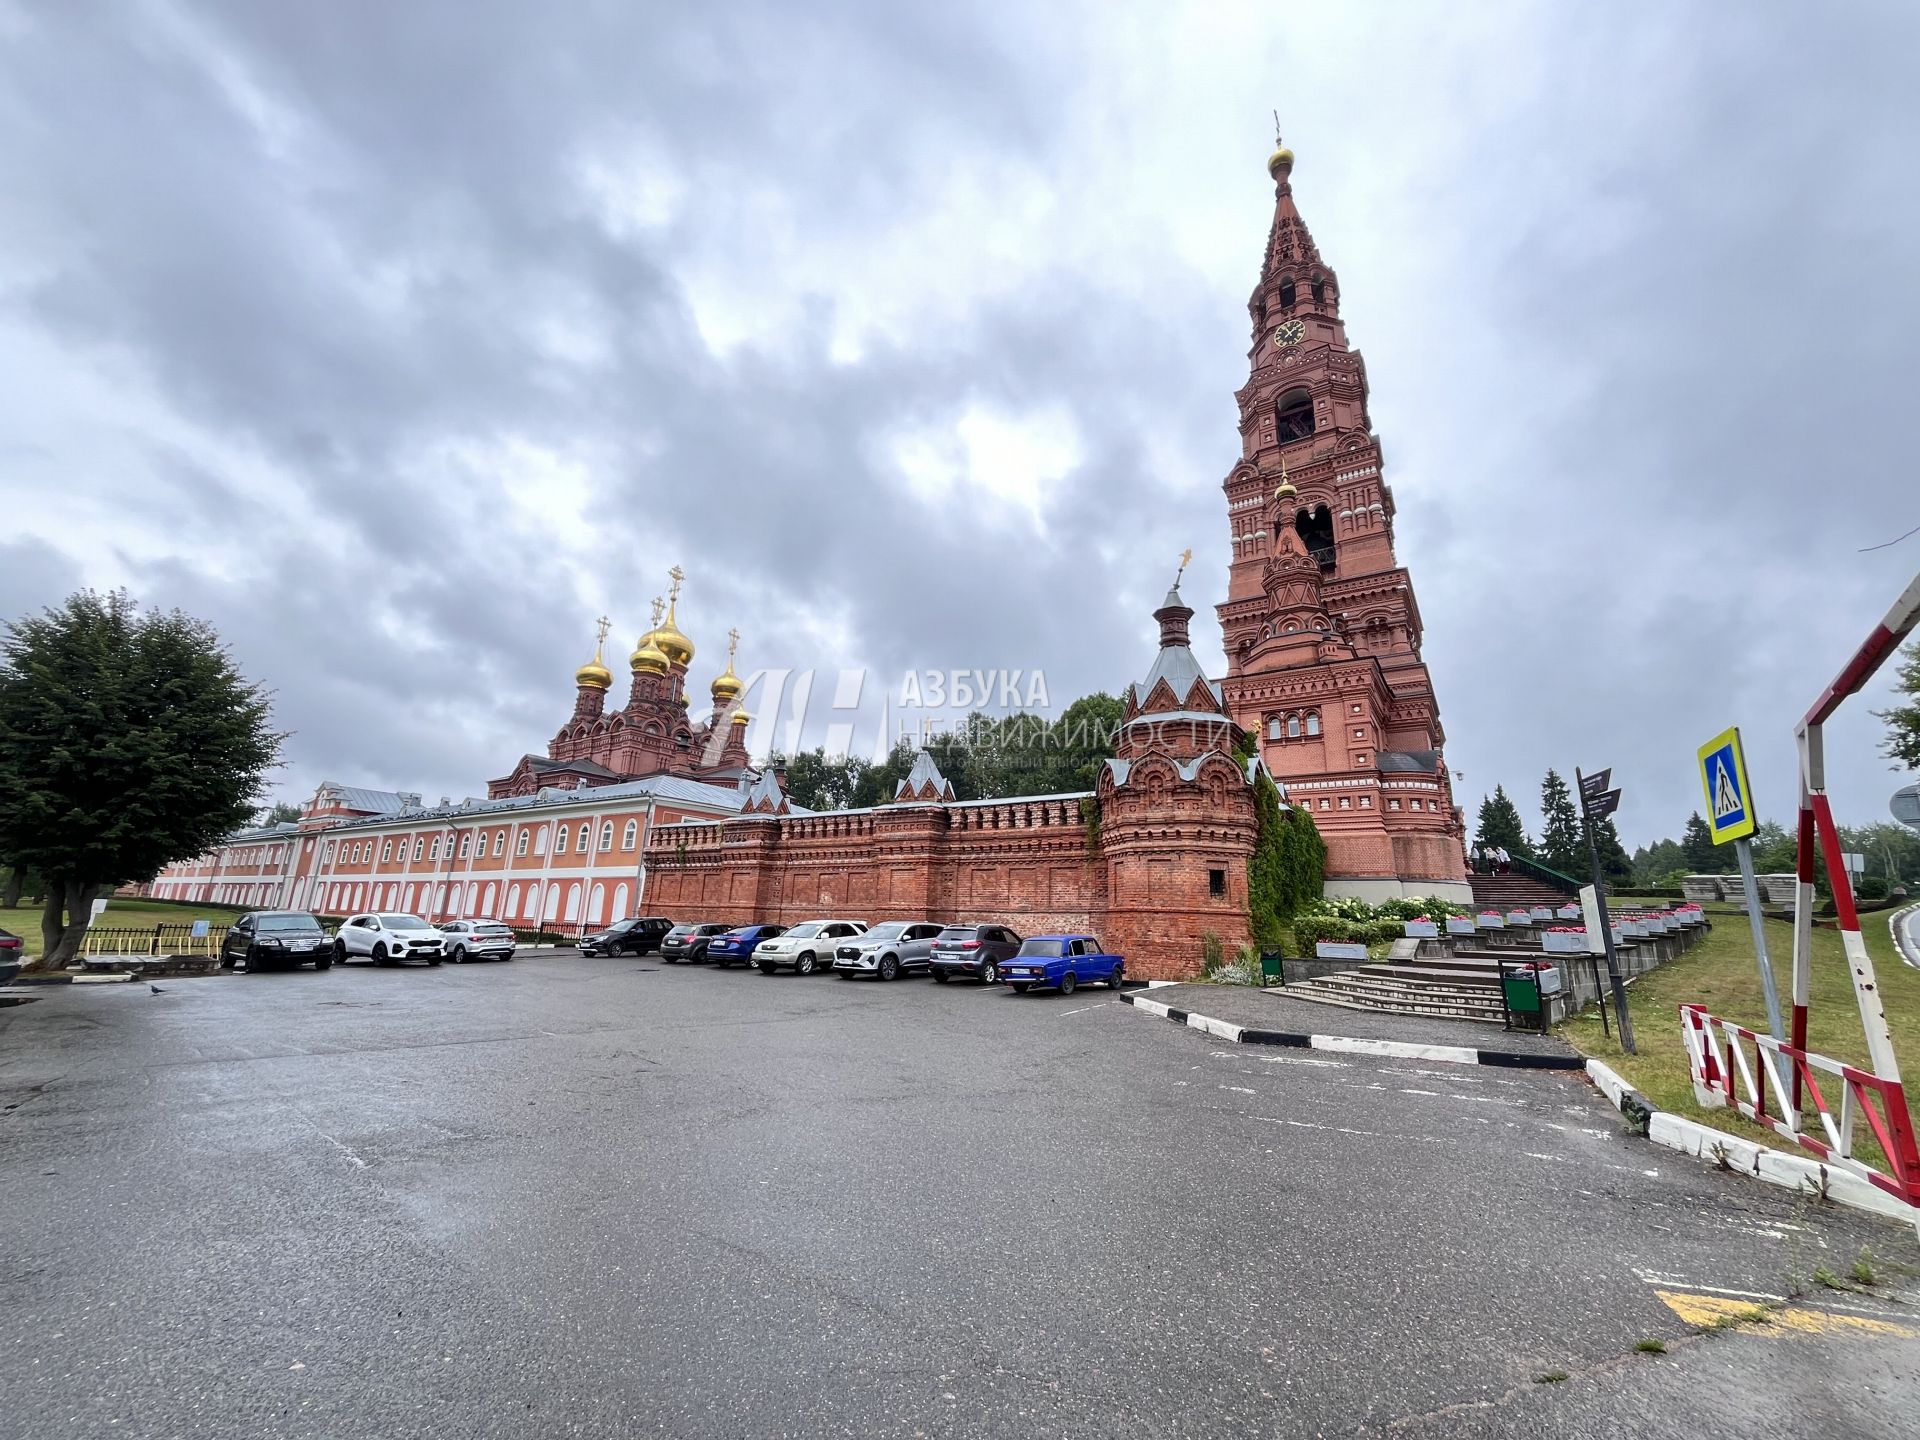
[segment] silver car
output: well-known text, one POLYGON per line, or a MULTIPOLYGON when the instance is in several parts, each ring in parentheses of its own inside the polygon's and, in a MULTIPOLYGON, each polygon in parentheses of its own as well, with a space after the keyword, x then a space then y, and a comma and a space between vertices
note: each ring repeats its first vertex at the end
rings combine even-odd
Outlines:
POLYGON ((855 920, 808 920, 795 925, 778 937, 761 942, 754 950, 753 959, 763 973, 772 974, 776 969, 789 968, 804 976, 831 965, 836 947, 866 931, 866 922, 855 920))
POLYGON ((920 972, 929 969, 933 941, 946 927, 936 922, 889 921, 879 924, 852 941, 842 941, 836 948, 832 969, 843 978, 864 974, 877 976, 880 980, 891 980, 906 972, 920 972))

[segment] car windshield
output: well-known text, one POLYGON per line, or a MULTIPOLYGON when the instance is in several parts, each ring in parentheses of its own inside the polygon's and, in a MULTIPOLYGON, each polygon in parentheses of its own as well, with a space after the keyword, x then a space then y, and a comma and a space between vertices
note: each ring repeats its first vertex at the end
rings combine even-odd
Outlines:
POLYGON ((943 929, 936 938, 940 941, 961 941, 975 938, 975 926, 950 926, 943 929))
POLYGON ((608 927, 608 933, 622 933, 633 928, 639 922, 634 919, 622 919, 608 927))
POLYGON ((905 922, 886 922, 864 932, 863 939, 878 941, 895 939, 901 936, 908 928, 905 922))
POLYGON ((760 927, 756 926, 741 926, 727 932, 728 936, 739 938, 749 937, 757 933, 760 927))
POLYGON ((823 922, 803 922, 786 932, 789 938, 801 939, 814 937, 819 934, 823 922))
POLYGON ((379 923, 383 928, 400 930, 429 928, 421 918, 411 915, 389 915, 377 916, 379 923))
POLYGON ((258 918, 258 928, 263 931, 316 931, 320 928, 317 922, 312 916, 304 914, 288 914, 284 915, 264 915, 258 918))
POLYGON ((1030 939, 1023 942, 1018 953, 1022 956, 1043 957, 1058 957, 1064 954, 1065 942, 1059 939, 1030 939))

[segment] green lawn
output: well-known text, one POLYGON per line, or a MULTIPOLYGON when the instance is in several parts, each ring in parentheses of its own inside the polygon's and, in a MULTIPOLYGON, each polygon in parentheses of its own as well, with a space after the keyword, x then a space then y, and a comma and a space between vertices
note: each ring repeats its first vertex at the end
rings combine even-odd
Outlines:
MULTIPOLYGON (((96 924, 104 928, 150 928, 157 924, 185 924, 200 919, 209 920, 217 928, 223 928, 244 911, 237 907, 203 904, 154 904, 140 900, 113 898, 96 924)), ((24 901, 12 910, 0 905, 0 926, 26 938, 31 948, 37 951, 41 920, 41 909, 24 901)))
MULTIPOLYGON (((1603 1037, 1597 1011, 1590 1010, 1566 1023, 1561 1033, 1584 1053, 1602 1060, 1645 1094, 1655 1106, 1784 1149, 1798 1149, 1729 1109, 1702 1109, 1694 1099, 1677 1011, 1682 1002, 1704 1003, 1712 1012, 1763 1034, 1767 1029, 1764 999, 1748 921, 1741 911, 1725 906, 1707 906, 1713 931, 1687 955, 1637 980, 1627 992, 1639 1054, 1627 1057, 1614 1038, 1603 1037)), ((1863 1067, 1868 1065, 1863 1033, 1839 930, 1813 929, 1808 1048, 1863 1067)), ((1904 1079, 1920 1083, 1920 971, 1901 962, 1886 930, 1890 910, 1862 916, 1862 932, 1874 963, 1904 1079)), ((1766 936, 1784 1017, 1791 1017, 1792 929, 1786 922, 1767 921, 1766 936)), ((1839 1088, 1822 1083, 1830 1104, 1840 1104, 1839 1088)))

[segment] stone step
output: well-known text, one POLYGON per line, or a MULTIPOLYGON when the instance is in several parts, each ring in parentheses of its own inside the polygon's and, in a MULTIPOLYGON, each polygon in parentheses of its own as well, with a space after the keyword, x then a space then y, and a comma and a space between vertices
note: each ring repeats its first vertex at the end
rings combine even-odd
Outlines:
POLYGON ((1403 1005, 1411 1007, 1443 1007, 1480 1012, 1491 1011, 1498 1013, 1502 1008, 1499 992, 1481 992, 1450 990, 1431 987, 1393 987, 1369 984, 1342 983, 1337 977, 1324 977, 1308 983, 1319 990, 1348 998, 1373 1000, 1385 1005, 1403 1005))
POLYGON ((1423 1003, 1384 1000, 1370 995, 1342 993, 1318 988, 1319 982, 1308 982, 1301 986, 1287 986, 1287 994, 1310 1002, 1354 1010, 1500 1023, 1505 1013, 1496 1006, 1490 1009, 1447 1002, 1423 1003))

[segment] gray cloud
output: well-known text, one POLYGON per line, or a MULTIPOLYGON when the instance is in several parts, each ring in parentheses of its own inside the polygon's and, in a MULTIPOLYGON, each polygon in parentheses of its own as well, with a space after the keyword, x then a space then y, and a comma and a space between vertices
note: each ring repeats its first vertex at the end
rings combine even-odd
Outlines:
MULTIPOLYGON (((1628 789, 1628 839, 1675 831, 1691 805, 1691 747, 1727 722, 1746 725, 1770 810, 1790 803, 1789 723, 1917 564, 1920 551, 1854 552, 1919 520, 1900 431, 1920 305, 1904 272, 1904 168, 1920 129, 1901 69, 1916 22, 1891 6, 1816 29, 1786 4, 1598 20, 1519 7, 1394 20, 1363 7, 1243 19, 1071 7, 731 6, 702 16, 607 7, 183 5, 0 11, 0 364, 14 372, 0 443, 15 491, 4 598, 15 614, 85 578, 205 614, 278 695, 293 793, 322 778, 469 794, 557 726, 603 607, 622 658, 675 560, 692 575, 680 617, 701 647, 696 689, 737 623, 748 667, 1045 666, 1057 703, 1141 672, 1173 555, 1192 543, 1202 645, 1227 564, 1220 480, 1238 449, 1231 392, 1245 379, 1245 310, 1270 206, 1260 117, 1279 100, 1301 159, 1295 182, 1366 356, 1464 802, 1498 779, 1529 799, 1546 764, 1611 763, 1628 789)), ((1889 787, 1868 720, 1835 731, 1835 794, 1844 814, 1877 818, 1889 787)))

